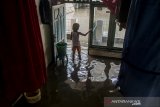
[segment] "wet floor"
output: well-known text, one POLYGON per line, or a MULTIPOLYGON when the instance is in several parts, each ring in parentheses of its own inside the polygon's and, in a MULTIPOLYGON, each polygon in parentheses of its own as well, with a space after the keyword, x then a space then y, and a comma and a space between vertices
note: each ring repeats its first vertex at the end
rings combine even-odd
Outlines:
POLYGON ((67 50, 68 58, 68 62, 65 62, 64 66, 63 64, 59 62, 56 67, 52 66, 48 71, 48 78, 46 86, 43 87, 42 92, 42 98, 41 102, 38 103, 33 105, 27 104, 23 99, 16 107, 47 107, 103 107, 103 101, 104 97, 118 96, 122 96, 115 88, 114 82, 115 82, 118 75, 118 72, 120 61, 121 60, 99 57, 88 56, 88 54, 87 47, 82 47, 82 53, 81 51, 82 60, 79 60, 78 55, 76 55, 74 63, 72 62, 71 57, 71 46, 68 46, 68 52, 67 50), (115 67, 116 69, 118 71, 115 71, 115 67), (113 73, 109 73, 109 71, 111 72, 113 73))
POLYGON ((56 68, 56 72, 55 72, 59 80, 58 89, 57 87, 59 97, 60 97, 61 106, 64 107, 74 107, 72 106, 81 107, 79 106, 86 107, 103 107, 103 98, 106 97, 117 96, 121 96, 121 94, 116 90, 114 86, 115 86, 114 82, 115 82, 118 76, 118 72, 120 61, 121 60, 98 57, 94 57, 88 56, 88 54, 87 47, 82 47, 81 55, 83 60, 79 60, 78 55, 76 55, 74 62, 75 63, 72 62, 71 47, 68 47, 68 62, 65 67, 65 68, 62 73, 62 65, 60 65, 56 68), (112 71, 112 73, 109 73, 109 71, 112 71), (113 71, 115 70, 117 70, 118 71, 113 71))

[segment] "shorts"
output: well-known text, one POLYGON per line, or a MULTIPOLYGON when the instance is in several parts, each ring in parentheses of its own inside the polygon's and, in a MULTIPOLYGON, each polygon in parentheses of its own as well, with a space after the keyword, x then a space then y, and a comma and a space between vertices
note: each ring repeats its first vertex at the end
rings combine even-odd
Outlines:
POLYGON ((73 45, 72 50, 74 52, 77 50, 79 54, 81 51, 81 47, 79 46, 74 46, 73 45))

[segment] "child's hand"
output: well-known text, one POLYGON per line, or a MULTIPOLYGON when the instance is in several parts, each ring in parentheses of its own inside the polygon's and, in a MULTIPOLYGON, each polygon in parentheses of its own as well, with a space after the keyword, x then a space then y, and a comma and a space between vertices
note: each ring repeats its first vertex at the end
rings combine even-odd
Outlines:
POLYGON ((83 36, 85 36, 92 31, 92 29, 88 29, 90 30, 83 36))
POLYGON ((89 32, 93 31, 91 30, 93 29, 89 29, 89 32))

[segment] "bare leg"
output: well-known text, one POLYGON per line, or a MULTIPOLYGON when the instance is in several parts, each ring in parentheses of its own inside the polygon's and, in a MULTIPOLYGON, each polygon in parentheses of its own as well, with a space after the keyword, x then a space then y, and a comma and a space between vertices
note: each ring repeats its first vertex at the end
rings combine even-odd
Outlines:
POLYGON ((77 49, 79 58, 80 61, 81 59, 81 49, 80 45, 77 49))
POLYGON ((79 57, 79 60, 81 60, 81 53, 78 53, 79 57))
POLYGON ((75 47, 72 47, 72 61, 74 61, 75 55, 75 51, 76 51, 75 47))

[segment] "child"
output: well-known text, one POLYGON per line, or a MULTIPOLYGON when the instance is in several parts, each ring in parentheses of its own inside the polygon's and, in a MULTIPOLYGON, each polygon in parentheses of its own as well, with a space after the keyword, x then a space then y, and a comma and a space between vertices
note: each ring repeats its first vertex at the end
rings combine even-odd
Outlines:
POLYGON ((85 34, 84 34, 80 32, 78 32, 80 25, 78 23, 74 23, 72 27, 73 32, 72 30, 71 34, 72 46, 72 59, 74 62, 75 53, 76 49, 78 52, 79 60, 81 60, 81 50, 79 38, 79 35, 85 36, 92 30, 90 30, 85 34))

